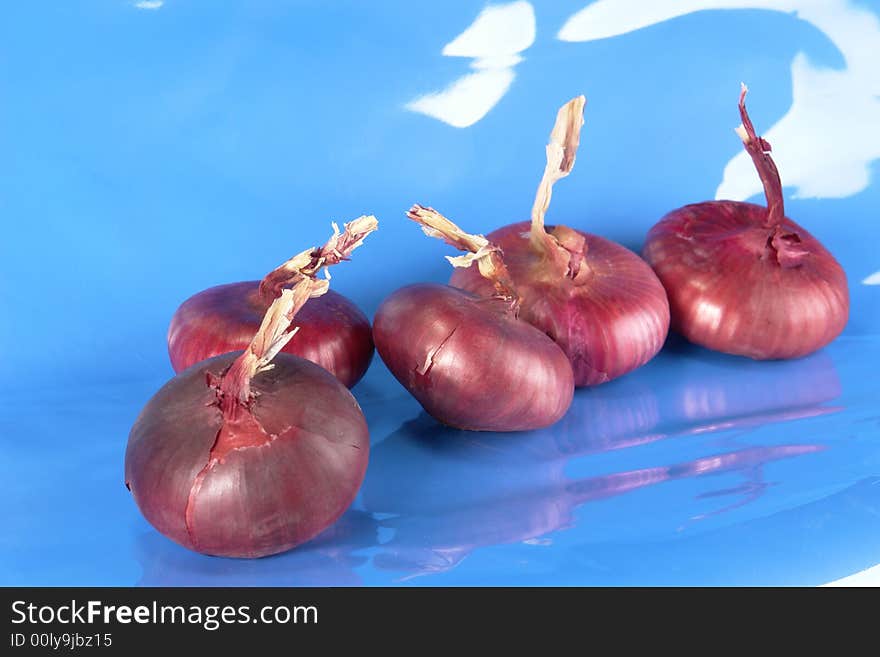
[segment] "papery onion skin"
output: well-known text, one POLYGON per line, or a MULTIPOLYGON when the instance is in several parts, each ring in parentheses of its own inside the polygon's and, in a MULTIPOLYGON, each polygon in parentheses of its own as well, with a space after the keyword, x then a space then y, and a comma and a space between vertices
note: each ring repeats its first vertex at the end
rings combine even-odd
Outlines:
MULTIPOLYGON (((323 246, 304 250, 286 261, 267 274, 261 281, 250 281, 217 286, 201 292, 187 299, 172 316, 167 336, 169 355, 175 371, 179 372, 204 359, 247 347, 273 302, 303 279, 318 280, 322 269, 329 281, 329 267, 348 260, 351 255, 378 226, 378 221, 374 215, 363 215, 344 224, 342 232, 334 222, 332 235, 323 246)), ((348 387, 353 387, 368 369, 373 354, 370 321, 349 299, 325 289, 322 296, 316 294, 298 311, 297 322, 301 333, 298 339, 287 345, 284 350, 317 363, 335 375, 348 387)))
POLYGON ((846 275, 839 262, 807 231, 785 216, 777 227, 766 226, 767 208, 756 204, 731 201, 712 201, 685 206, 668 214, 648 233, 643 255, 654 269, 667 291, 671 307, 672 327, 692 342, 714 350, 761 360, 795 358, 814 352, 827 344, 840 334, 848 321, 849 301, 846 275))
MULTIPOLYGON (((669 331, 669 309, 664 290, 656 276, 638 255, 611 241, 563 225, 545 226, 545 216, 550 204, 554 184, 571 173, 579 146, 585 98, 579 95, 559 108, 546 150, 546 166, 535 196, 530 223, 517 223, 500 228, 484 238, 498 249, 520 301, 520 318, 532 324, 559 344, 570 360, 577 386, 592 386, 612 380, 646 363, 660 350, 669 331)), ((483 296, 494 293, 473 264, 452 274, 450 284, 483 296)))
POLYGON ((518 431, 536 429, 553 424, 565 414, 573 398, 573 374, 567 358, 557 345, 538 330, 514 317, 508 302, 495 299, 482 299, 461 290, 438 284, 418 284, 400 288, 382 303, 375 316, 373 330, 376 349, 391 372, 434 418, 445 424, 461 429, 487 431, 518 431))
POLYGON ((758 135, 746 109, 745 100, 748 88, 742 83, 738 103, 741 125, 735 129, 754 165, 763 186, 767 207, 736 201, 712 201, 686 206, 670 213, 649 231, 643 253, 666 288, 670 301, 673 327, 688 339, 707 348, 760 360, 794 358, 812 353, 832 341, 845 328, 849 312, 848 282, 841 266, 820 242, 785 215, 782 180, 771 154, 771 144, 758 135))
MULTIPOLYGON (((604 238, 568 228, 562 229, 582 235, 586 247, 578 274, 572 279, 553 261, 536 252, 529 238, 530 223, 523 222, 503 227, 487 235, 489 241, 501 248, 504 261, 521 300, 519 317, 543 331, 559 345, 570 359, 577 386, 592 386, 612 380, 644 364, 654 357, 664 344, 670 323, 669 307, 664 289, 651 269, 639 256, 622 246, 604 238)), ((450 279, 449 284, 482 296, 492 295, 492 286, 473 266, 455 270, 450 279)), ((547 226, 548 233, 553 234, 557 227, 547 226)))
POLYGON ((303 359, 283 353, 275 356, 273 369, 260 373, 250 384, 255 395, 251 410, 265 434, 248 421, 235 428, 240 446, 227 452, 205 471, 224 419, 216 403, 216 392, 206 381, 207 372, 219 376, 239 355, 233 352, 204 361, 178 374, 148 402, 131 430, 125 458, 125 481, 145 518, 159 531, 190 550, 218 556, 253 558, 281 552, 307 541, 333 523, 352 503, 362 482, 369 456, 369 438, 366 420, 351 393, 327 371, 303 359), (205 475, 195 483, 203 469, 205 475))
MULTIPOLYGON (((244 349, 255 334, 270 303, 259 291, 260 281, 247 281, 211 287, 187 299, 173 315, 168 332, 168 350, 174 372, 180 372, 203 360, 221 354, 244 349)), ((297 325, 300 329, 295 339, 288 343, 282 351, 304 358, 321 366, 350 388, 362 378, 371 363, 374 351, 370 321, 361 310, 346 297, 331 290, 322 296, 310 299, 297 314, 297 325)))

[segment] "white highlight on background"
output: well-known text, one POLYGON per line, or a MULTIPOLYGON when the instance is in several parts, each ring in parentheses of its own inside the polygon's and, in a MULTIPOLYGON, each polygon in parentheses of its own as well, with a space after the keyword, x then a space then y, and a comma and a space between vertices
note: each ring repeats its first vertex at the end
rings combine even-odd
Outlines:
POLYGON ((485 116, 505 95, 515 77, 514 66, 523 59, 519 54, 535 43, 536 25, 534 10, 530 2, 518 1, 512 3, 487 6, 469 27, 443 48, 442 54, 446 56, 474 58, 471 66, 475 71, 456 80, 443 90, 424 95, 407 104, 406 108, 438 119, 454 127, 463 128, 473 125, 485 116))
POLYGON ((133 5, 139 9, 151 10, 155 10, 160 8, 164 5, 164 0, 140 0, 133 5))
MULTIPOLYGON (((880 67, 877 63, 880 50, 880 22, 875 14, 847 0, 670 0, 660 3, 647 0, 598 0, 572 16, 557 34, 562 41, 588 41, 616 36, 701 10, 718 9, 765 9, 793 14, 818 28, 834 43, 845 59, 845 68, 838 70, 818 67, 801 51, 792 62, 793 103, 788 112, 763 134, 771 144, 785 186, 794 188, 794 198, 844 198, 864 190, 870 182, 870 164, 880 157, 880 67)), ((742 150, 725 167, 715 198, 742 200, 760 193, 762 188, 748 155, 742 150)), ((761 91, 753 86, 751 103, 759 103, 761 91)), ((761 44, 744 43, 742 47, 756 50, 761 44)))
POLYGON ((876 587, 880 586, 880 564, 856 573, 847 577, 833 581, 823 585, 827 587, 876 587))
POLYGON ((880 285, 880 271, 879 271, 865 278, 862 282, 865 285, 880 285))

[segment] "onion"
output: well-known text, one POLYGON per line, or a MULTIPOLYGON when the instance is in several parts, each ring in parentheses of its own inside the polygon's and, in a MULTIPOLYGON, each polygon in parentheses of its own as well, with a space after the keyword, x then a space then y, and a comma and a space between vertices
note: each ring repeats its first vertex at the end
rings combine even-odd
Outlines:
POLYGON ((573 398, 573 374, 568 360, 558 346, 544 334, 516 317, 518 300, 509 282, 497 250, 482 237, 468 234, 430 208, 414 205, 408 216, 421 224, 427 234, 441 238, 469 254, 449 259, 455 263, 474 263, 491 281, 497 294, 488 298, 480 298, 461 290, 439 284, 416 284, 397 290, 382 303, 375 316, 373 330, 377 351, 394 376, 421 404, 428 413, 441 422, 460 429, 494 431, 530 430, 553 424, 565 414, 573 398))
POLYGON ((258 557, 284 551, 308 540, 336 521, 352 502, 363 480, 369 454, 369 435, 364 415, 352 395, 335 377, 313 363, 281 351, 296 331, 288 331, 294 316, 307 301, 326 292, 328 282, 304 277, 291 289, 285 289, 270 306, 260 328, 244 352, 221 355, 199 363, 182 372, 162 387, 146 405, 131 430, 125 457, 125 481, 143 515, 159 532, 188 548, 206 554, 237 557, 258 557))
POLYGON ((771 145, 757 135, 745 108, 746 85, 742 86, 739 103, 742 125, 736 130, 754 163, 763 184, 768 207, 735 201, 713 201, 684 206, 667 214, 649 231, 643 254, 659 276, 669 296, 673 328, 693 342, 713 350, 760 359, 798 358, 829 344, 842 331, 848 319, 849 303, 846 275, 838 262, 809 232, 785 216, 780 176, 770 155, 771 145))
MULTIPOLYGON (((271 272, 261 281, 249 281, 211 287, 187 299, 174 314, 168 332, 168 349, 174 371, 179 372, 202 360, 221 354, 244 349, 255 334, 269 306, 284 288, 293 284, 302 277, 315 277, 321 268, 337 264, 347 258, 379 224, 374 216, 363 216, 346 224, 342 234, 333 223, 334 233, 324 247, 307 250, 295 256, 271 272)), ((365 374, 373 355, 370 321, 355 304, 341 294, 330 291, 323 296, 311 299, 298 314, 299 335, 283 350, 316 363, 333 374, 349 388, 365 374)))
MULTIPOLYGON (((508 225, 488 234, 487 238, 501 250, 511 278, 521 299, 520 318, 532 324, 557 342, 571 361, 577 386, 589 386, 612 380, 646 363, 661 349, 669 329, 669 308, 665 293, 655 274, 639 256, 620 245, 601 237, 560 225, 545 227, 544 220, 550 201, 553 184, 570 173, 574 165, 583 120, 584 96, 568 101, 559 111, 547 148, 547 163, 534 203, 531 222, 508 225)), ((492 286, 472 267, 454 271, 449 284, 483 296, 492 295, 492 286)))

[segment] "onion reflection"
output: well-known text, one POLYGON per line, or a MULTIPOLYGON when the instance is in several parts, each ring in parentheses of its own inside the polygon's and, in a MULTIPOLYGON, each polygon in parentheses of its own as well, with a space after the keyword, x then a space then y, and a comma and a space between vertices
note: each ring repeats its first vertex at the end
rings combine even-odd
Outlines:
POLYGON ((187 550, 153 531, 142 533, 135 543, 135 556, 144 570, 138 585, 158 587, 168 586, 356 586, 362 583, 355 569, 368 561, 354 552, 376 544, 376 526, 372 516, 361 511, 349 510, 339 521, 313 540, 285 553, 260 559, 233 559, 205 556, 187 550))
POLYGON ((491 435, 444 429, 422 414, 374 447, 363 493, 366 510, 383 516, 380 525, 394 534, 373 559, 376 567, 401 572, 403 578, 449 570, 480 546, 533 541, 575 523, 575 511, 582 505, 671 481, 734 473, 743 483, 712 488, 711 482, 693 498, 697 500, 720 500, 715 510, 688 515, 684 521, 695 521, 748 504, 762 495, 772 483, 764 480, 763 468, 766 463, 822 451, 820 444, 740 445, 733 441, 765 425, 834 412, 839 409, 825 404, 840 395, 840 384, 831 359, 824 353, 785 363, 753 363, 708 356, 701 351, 661 356, 661 362, 611 384, 579 392, 567 417, 549 430, 527 434, 491 435), (576 460, 579 473, 592 463, 586 456, 660 441, 719 432, 719 441, 699 444, 710 453, 688 461, 575 478, 565 473, 576 460))

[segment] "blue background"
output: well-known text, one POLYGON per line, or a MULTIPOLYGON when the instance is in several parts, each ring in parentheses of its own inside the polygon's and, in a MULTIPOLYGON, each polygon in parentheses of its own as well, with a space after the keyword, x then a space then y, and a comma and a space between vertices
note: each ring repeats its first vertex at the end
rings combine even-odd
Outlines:
MULTIPOLYGON (((787 213, 817 236, 839 259, 850 276, 852 316, 845 333, 829 347, 799 362, 761 363, 706 352, 672 337, 658 359, 618 381, 578 393, 568 417, 549 430, 520 435, 466 434, 439 428, 392 378, 378 358, 355 392, 370 422, 373 450, 363 491, 351 510, 322 537, 287 554, 251 562, 193 555, 155 532, 142 518, 122 483, 122 460, 129 428, 146 400, 172 375, 164 337, 170 317, 183 298, 214 284, 259 278, 290 255, 327 239, 330 223, 374 212, 381 228, 333 277, 333 286, 372 314, 383 298, 405 282, 447 280, 446 247, 425 237, 402 214, 415 201, 431 204, 476 233, 527 218, 555 110, 575 93, 587 94, 586 124, 576 170, 556 187, 550 220, 604 235, 638 251, 648 228, 670 208, 713 197, 725 164, 739 152, 735 103, 740 79, 751 85, 750 110, 758 131, 775 123, 792 105, 791 62, 798 51, 830 70, 847 66, 828 35, 792 14, 757 10, 698 12, 605 40, 566 44, 554 35, 586 2, 534 2, 538 33, 507 93, 482 120, 462 130, 404 108, 409 101, 468 73, 468 60, 439 53, 485 6, 475 2, 174 2, 147 11, 122 1, 9 3, 0 30, 0 346, 0 585, 821 584, 880 564, 880 409, 876 375, 880 354, 880 287, 861 283, 876 269, 880 184, 842 198, 786 198, 787 213)), ((880 15, 880 2, 853 3, 880 15)))

